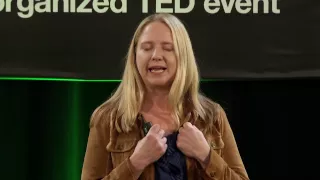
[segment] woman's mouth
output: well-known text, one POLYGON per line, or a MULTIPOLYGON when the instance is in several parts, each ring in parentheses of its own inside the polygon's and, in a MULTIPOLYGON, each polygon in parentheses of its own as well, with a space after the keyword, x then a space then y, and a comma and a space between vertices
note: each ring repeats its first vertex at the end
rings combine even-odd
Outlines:
POLYGON ((152 68, 148 68, 149 72, 154 73, 160 73, 164 72, 167 68, 163 67, 150 67, 152 68))

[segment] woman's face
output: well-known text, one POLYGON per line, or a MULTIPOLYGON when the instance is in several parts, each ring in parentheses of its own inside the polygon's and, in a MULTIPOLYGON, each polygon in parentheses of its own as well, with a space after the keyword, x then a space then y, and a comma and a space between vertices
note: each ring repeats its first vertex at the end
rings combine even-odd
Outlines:
POLYGON ((173 41, 171 31, 164 23, 155 21, 149 24, 145 27, 138 41, 136 49, 136 62, 138 70, 146 86, 150 88, 170 88, 175 76, 177 66, 177 62, 174 50, 173 41))

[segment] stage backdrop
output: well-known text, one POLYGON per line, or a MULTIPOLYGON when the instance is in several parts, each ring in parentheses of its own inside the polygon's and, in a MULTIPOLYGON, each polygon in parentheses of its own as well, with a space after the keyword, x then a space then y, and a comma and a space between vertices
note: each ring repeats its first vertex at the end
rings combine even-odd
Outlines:
MULTIPOLYGON (((0 80, 0 135, 1 143, 0 154, 1 166, 0 164, 1 180, 80 180, 81 172, 88 138, 90 117, 94 109, 108 98, 119 84, 118 82, 27 81, 8 81, 0 80)), ((307 180, 318 179, 319 164, 316 160, 319 156, 319 148, 314 146, 319 140, 318 132, 320 91, 319 80, 287 80, 273 81, 207 81, 201 83, 202 92, 213 100, 219 103, 225 110, 234 133, 240 153, 251 180, 283 180, 296 179, 307 180)))
POLYGON ((190 34, 198 63, 200 67, 202 78, 219 78, 224 79, 233 78, 277 78, 300 77, 320 77, 320 9, 319 2, 306 0, 241 0, 186 0, 182 1, 178 0, 40 0, 20 0, 12 1, 0 0, 0 77, 54 77, 96 79, 120 79, 123 71, 124 60, 130 41, 139 22, 148 15, 157 12, 173 13, 183 20, 190 34))

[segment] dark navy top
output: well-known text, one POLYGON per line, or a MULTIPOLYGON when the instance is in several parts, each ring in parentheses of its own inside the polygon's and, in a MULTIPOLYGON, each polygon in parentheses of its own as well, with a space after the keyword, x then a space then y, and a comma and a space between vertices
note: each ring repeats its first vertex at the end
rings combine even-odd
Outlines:
POLYGON ((176 144, 178 132, 174 132, 166 137, 167 139, 167 149, 165 153, 159 160, 155 162, 155 180, 187 180, 187 172, 185 155, 177 148, 176 144))

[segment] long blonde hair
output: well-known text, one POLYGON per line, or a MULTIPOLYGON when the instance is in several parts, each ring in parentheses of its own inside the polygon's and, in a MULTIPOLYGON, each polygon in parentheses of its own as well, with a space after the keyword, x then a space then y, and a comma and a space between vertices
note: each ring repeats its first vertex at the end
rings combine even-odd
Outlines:
POLYGON ((130 45, 126 58, 126 63, 122 79, 122 81, 112 96, 95 110, 90 120, 101 119, 102 114, 108 113, 107 118, 112 121, 118 132, 129 132, 135 123, 144 99, 145 94, 145 90, 143 82, 137 69, 135 63, 135 52, 137 43, 145 26, 154 21, 159 21, 166 24, 171 30, 174 44, 174 48, 177 59, 177 68, 176 75, 171 87, 169 94, 169 101, 173 114, 173 118, 178 126, 187 121, 189 121, 189 116, 191 113, 193 119, 199 118, 208 121, 213 120, 215 103, 201 94, 199 91, 199 74, 191 42, 187 30, 181 21, 173 15, 166 13, 162 14, 154 14, 147 17, 140 23, 135 32, 130 45))

